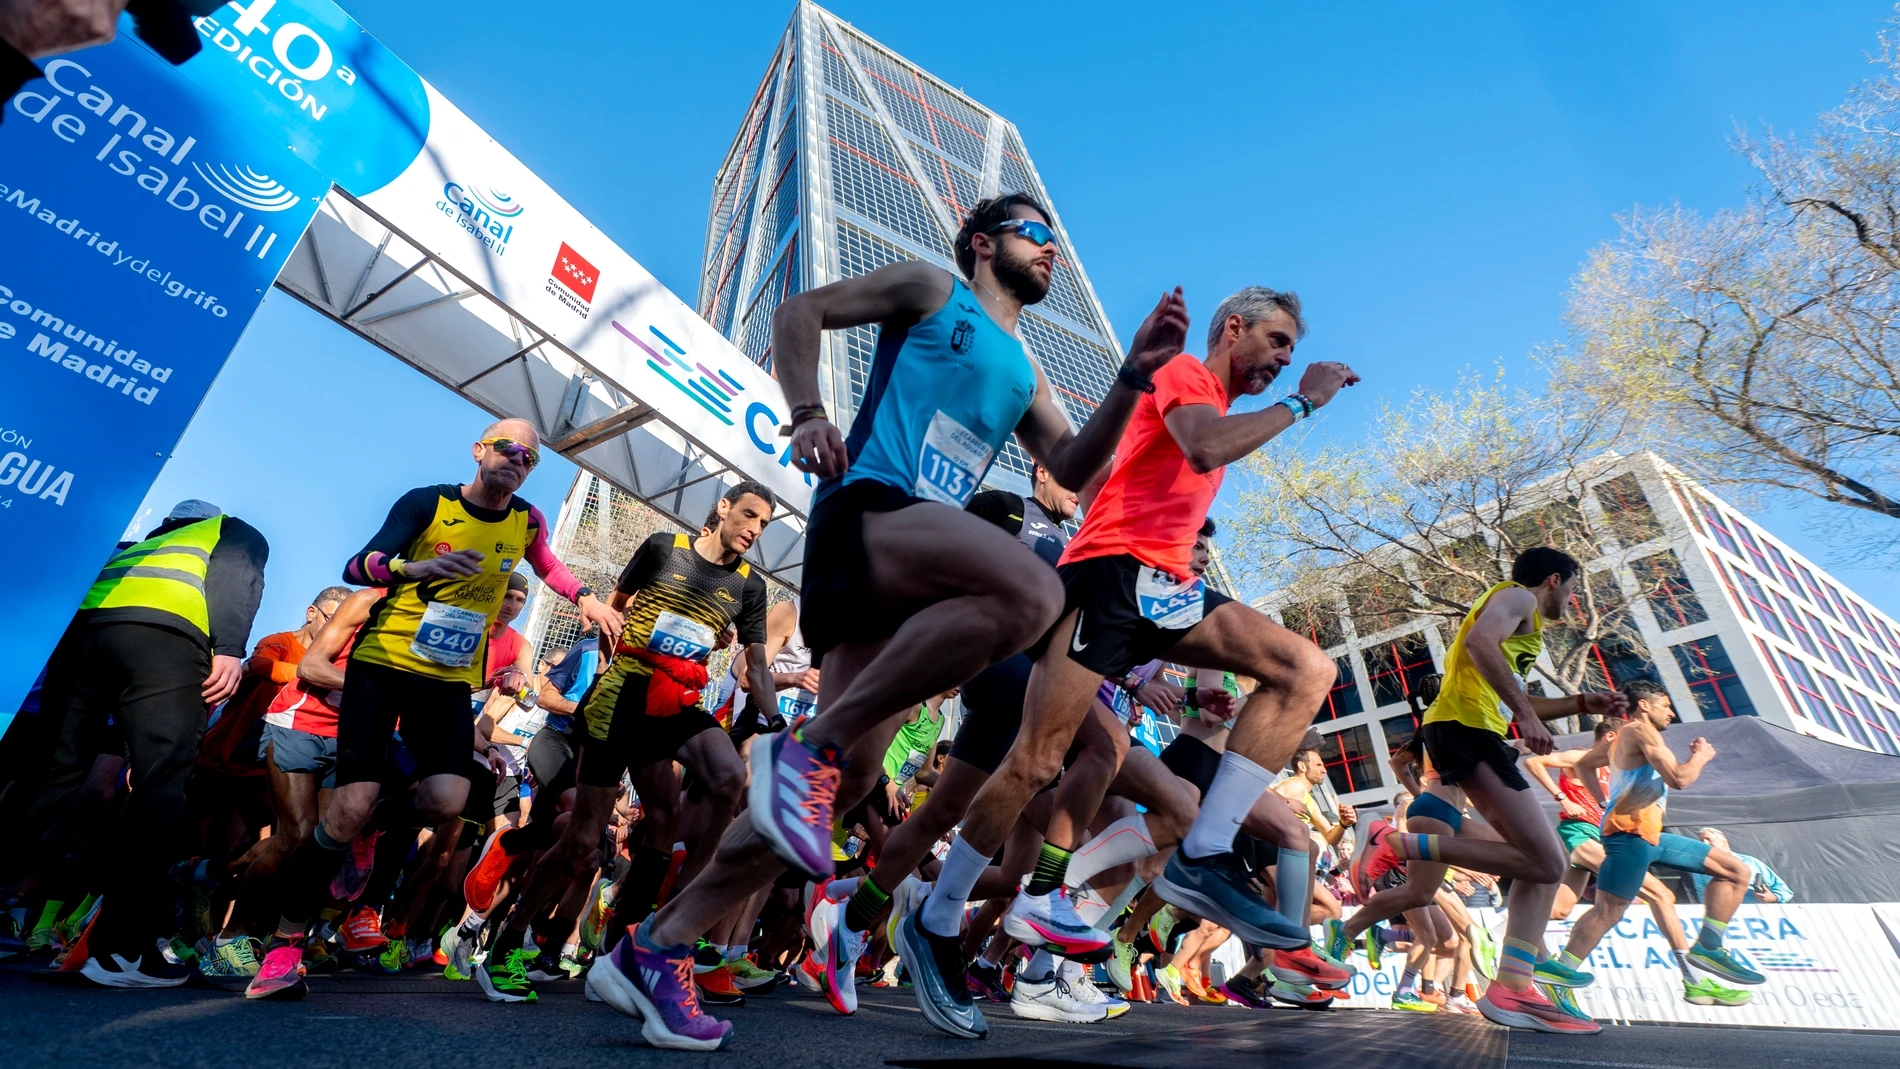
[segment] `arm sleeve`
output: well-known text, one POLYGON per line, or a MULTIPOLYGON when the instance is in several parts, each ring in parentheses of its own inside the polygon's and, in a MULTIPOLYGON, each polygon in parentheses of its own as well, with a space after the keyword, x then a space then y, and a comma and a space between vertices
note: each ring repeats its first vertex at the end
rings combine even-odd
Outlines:
POLYGON ((669 534, 657 533, 642 543, 621 573, 616 587, 620 593, 631 596, 651 584, 665 562, 673 538, 669 534))
POLYGON ((269 552, 268 543, 261 533, 243 521, 227 516, 222 524, 219 541, 213 550, 207 567, 205 591, 210 627, 210 637, 214 655, 243 657, 249 644, 249 636, 264 588, 264 572, 269 552))
POLYGON ((433 518, 440 491, 439 487, 423 487, 406 492, 392 507, 384 523, 361 551, 346 562, 342 576, 344 583, 361 586, 385 585, 396 580, 389 568, 389 560, 407 551, 433 518))
POLYGON ((547 541, 548 524, 539 509, 529 505, 530 541, 524 557, 540 579, 557 593, 570 602, 577 602, 582 583, 553 553, 547 541))
POLYGON ((740 614, 736 620, 737 638, 740 646, 748 646, 755 643, 763 645, 768 641, 767 623, 769 594, 764 579, 755 574, 748 578, 742 592, 740 614))

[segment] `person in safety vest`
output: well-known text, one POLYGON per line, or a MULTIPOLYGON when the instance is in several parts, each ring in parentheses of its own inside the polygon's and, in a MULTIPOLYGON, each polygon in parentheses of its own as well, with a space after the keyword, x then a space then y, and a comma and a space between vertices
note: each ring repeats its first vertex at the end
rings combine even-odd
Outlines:
MULTIPOLYGON (((172 897, 166 864, 178 855, 185 811, 185 792, 210 712, 237 692, 252 623, 260 602, 269 547, 261 532, 205 501, 183 500, 147 538, 113 553, 79 607, 83 628, 65 709, 46 711, 62 717, 53 771, 27 822, 42 833, 65 810, 110 738, 123 738, 131 789, 118 819, 116 862, 107 868, 102 888, 105 902, 87 937, 88 958, 79 971, 93 983, 110 987, 176 986, 185 983, 191 969, 168 961, 154 945, 170 932, 172 897)), ((55 880, 47 896, 62 896, 55 880)))

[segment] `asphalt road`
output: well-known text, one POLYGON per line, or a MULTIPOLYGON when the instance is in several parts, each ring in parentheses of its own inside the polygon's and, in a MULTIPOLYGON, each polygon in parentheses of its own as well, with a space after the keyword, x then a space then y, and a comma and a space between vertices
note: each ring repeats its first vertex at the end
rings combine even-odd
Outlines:
POLYGON ((530 1069, 543 1066, 679 1066, 705 1061, 788 1069, 981 1066, 996 1069, 1031 1063, 1162 1069, 1219 1065, 1222 1059, 1283 1069, 1489 1069, 1508 1066, 1526 1069, 1847 1069, 1900 1066, 1900 1036, 1652 1025, 1614 1028, 1588 1039, 1510 1033, 1473 1017, 1340 1009, 1326 1012, 1136 1005, 1125 1017, 1089 1027, 1017 1020, 1001 1005, 988 1012, 992 1038, 978 1043, 941 1036, 923 1020, 908 989, 865 989, 856 1018, 841 1021, 820 998, 797 991, 779 991, 726 1014, 737 1024, 733 1040, 717 1055, 660 1052, 641 1043, 636 1022, 582 998, 578 982, 545 992, 535 1005, 490 1005, 472 985, 421 977, 353 974, 313 978, 311 996, 301 1003, 249 1003, 235 995, 192 987, 157 991, 112 991, 30 982, 23 967, 0 965, 0 1065, 142 1065, 242 1069, 278 1065, 366 1069, 379 1066, 530 1069))

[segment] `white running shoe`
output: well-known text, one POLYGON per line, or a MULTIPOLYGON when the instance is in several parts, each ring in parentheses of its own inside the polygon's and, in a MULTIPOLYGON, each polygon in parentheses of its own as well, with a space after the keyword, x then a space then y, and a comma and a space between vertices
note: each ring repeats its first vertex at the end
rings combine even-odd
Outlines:
POLYGON ((1112 1019, 1126 1013, 1130 1007, 1127 1001, 1117 996, 1105 993, 1085 975, 1079 979, 1067 982, 1069 995, 1078 1002, 1088 1005, 1099 1005, 1105 1008, 1107 1019, 1112 1019))
POLYGON ((1052 977, 1048 980, 1039 982, 1018 978, 1013 988, 1010 1005, 1013 1012, 1020 1017, 1060 1023, 1095 1023, 1107 1018, 1109 1013, 1105 1003, 1090 1003, 1077 998, 1069 985, 1058 977, 1052 977))
POLYGON ((1007 934, 1028 946, 1045 947, 1059 956, 1068 957, 1091 953, 1108 946, 1110 934, 1085 922, 1077 913, 1065 887, 1059 887, 1045 894, 1032 896, 1026 891, 1020 891, 1003 917, 1003 927, 1007 934))

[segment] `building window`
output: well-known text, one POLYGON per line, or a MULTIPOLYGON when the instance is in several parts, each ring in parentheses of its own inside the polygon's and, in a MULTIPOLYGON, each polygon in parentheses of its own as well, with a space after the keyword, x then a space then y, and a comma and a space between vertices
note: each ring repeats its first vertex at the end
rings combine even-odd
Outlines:
POLYGON ((1388 749, 1388 755, 1396 751, 1414 738, 1420 725, 1421 717, 1409 712, 1386 718, 1380 721, 1388 749))
POLYGON ((1799 596, 1804 595, 1818 607, 1831 616, 1835 613, 1819 582, 1810 570, 1803 565, 1797 564, 1796 568, 1806 585, 1806 590, 1791 585, 1791 589, 1799 596))
POLYGON ((1793 630, 1798 643, 1806 653, 1818 659, 1821 655, 1818 645, 1807 629, 1800 614, 1788 600, 1777 591, 1773 596, 1785 615, 1786 621, 1793 630))
POLYGON ((1800 659, 1783 652, 1780 657, 1796 690, 1802 709, 1809 718, 1832 731, 1841 732, 1841 725, 1830 710, 1818 684, 1806 665, 1800 659))
POLYGON ((1831 584, 1826 584, 1826 590, 1835 605, 1839 610, 1838 618, 1851 629, 1861 633, 1865 638, 1865 632, 1861 632, 1860 626, 1853 616, 1853 612, 1839 588, 1831 584))
POLYGON ((1320 720, 1332 720, 1362 712, 1363 706, 1349 654, 1334 658, 1336 669, 1336 680, 1316 718, 1320 720))
POLYGON ((1383 786, 1376 769, 1376 762, 1369 731, 1364 725, 1347 728, 1322 736, 1320 748, 1333 788, 1340 796, 1383 786))
POLYGON ((1779 662, 1766 642, 1758 636, 1753 639, 1758 647, 1762 660, 1769 668, 1781 690, 1791 712, 1799 712, 1800 706, 1797 701, 1779 662))
POLYGON ((1750 559, 1758 570, 1764 574, 1773 575, 1773 569, 1759 543, 1743 521, 1735 521, 1734 532, 1746 549, 1750 559))
POLYGON ((1711 536, 1720 546, 1739 559, 1743 555, 1730 529, 1729 523, 1717 508, 1706 500, 1698 499, 1697 503, 1706 522, 1711 536))
POLYGON ((1660 629, 1665 631, 1701 623, 1710 619, 1673 550, 1666 550, 1661 553, 1632 562, 1632 569, 1660 629))
POLYGON ((1415 633, 1379 643, 1363 651, 1374 692, 1375 708, 1405 701, 1407 697, 1417 692, 1424 677, 1433 673, 1435 668, 1425 635, 1420 631, 1415 633))
POLYGON ((1857 714, 1869 730, 1874 746, 1884 752, 1891 754, 1900 753, 1896 748, 1892 732, 1882 720, 1874 705, 1857 691, 1849 691, 1851 698, 1854 703, 1857 714))
POLYGON ((1825 624, 1810 614, 1804 614, 1810 633, 1822 644, 1827 659, 1839 671, 1845 674, 1851 672, 1839 646, 1842 640, 1825 624))
POLYGON ((1623 546, 1630 547, 1662 536, 1664 531, 1644 493, 1639 481, 1633 473, 1625 473, 1595 486, 1593 492, 1602 508, 1609 530, 1623 546))
POLYGON ((1697 510, 1691 502, 1699 504, 1699 499, 1673 476, 1665 475, 1665 479, 1676 498, 1678 506, 1696 533, 1706 535, 1707 534, 1697 510))
POLYGON ((1850 603, 1853 612, 1860 625, 1857 629, 1870 642, 1874 642, 1876 633, 1873 621, 1868 615, 1859 601, 1856 600, 1850 603))
POLYGON ((1335 608, 1329 603, 1315 601, 1288 605, 1281 612, 1283 624, 1288 629, 1309 639, 1322 649, 1329 649, 1344 643, 1344 634, 1339 615, 1335 608))
POLYGON ((1872 742, 1867 729, 1857 714, 1853 712, 1844 690, 1832 676, 1823 672, 1818 677, 1830 698, 1833 707, 1838 712, 1845 732, 1857 742, 1871 748, 1872 742))
POLYGON ((1671 649, 1697 703, 1703 719, 1725 718, 1741 715, 1757 715, 1757 711, 1735 671, 1719 637, 1711 637, 1675 645, 1671 649))
POLYGON ((1734 573, 1747 599, 1746 607, 1750 609, 1762 626, 1784 641, 1789 641, 1788 631, 1759 583, 1754 577, 1739 569, 1734 569, 1734 573))

